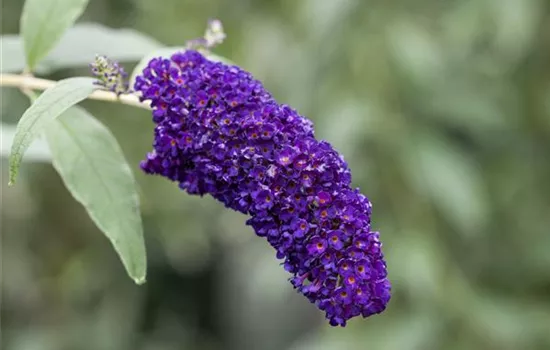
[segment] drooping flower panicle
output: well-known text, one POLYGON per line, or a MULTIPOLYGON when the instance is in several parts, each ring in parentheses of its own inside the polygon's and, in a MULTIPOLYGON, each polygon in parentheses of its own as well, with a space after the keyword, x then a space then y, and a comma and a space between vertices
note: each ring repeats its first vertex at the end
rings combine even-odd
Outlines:
POLYGON ((275 249, 277 258, 282 259, 284 268, 294 276, 290 280, 293 286, 326 313, 331 325, 345 325, 348 319, 361 315, 365 317, 382 312, 390 299, 390 287, 378 232, 372 231, 370 223, 371 203, 359 190, 351 187, 351 173, 344 159, 325 141, 316 141, 312 123, 288 106, 278 103, 262 84, 240 68, 210 61, 195 50, 174 54, 170 59, 154 58, 136 80, 134 89, 141 93, 141 99, 151 101, 155 126, 153 150, 140 165, 146 173, 161 175, 177 182, 181 188, 190 194, 201 195, 209 194, 230 208, 251 216, 247 224, 252 226, 258 236, 265 237, 275 249))
POLYGON ((98 79, 96 84, 107 90, 114 92, 118 95, 129 92, 129 87, 127 79, 128 76, 123 67, 118 62, 114 61, 103 55, 97 55, 93 63, 90 64, 90 68, 93 75, 98 79))

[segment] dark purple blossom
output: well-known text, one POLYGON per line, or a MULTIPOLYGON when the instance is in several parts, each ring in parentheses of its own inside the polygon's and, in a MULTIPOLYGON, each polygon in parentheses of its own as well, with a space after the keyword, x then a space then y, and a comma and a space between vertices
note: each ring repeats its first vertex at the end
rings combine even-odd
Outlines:
POLYGON ((328 192, 322 191, 317 194, 317 201, 321 206, 325 206, 329 204, 331 200, 331 196, 328 192))
POLYGON ((326 313, 331 325, 345 325, 347 320, 356 316, 366 317, 384 310, 390 298, 390 287, 378 232, 370 231, 371 202, 351 185, 351 173, 343 158, 327 142, 315 140, 312 123, 288 106, 279 104, 263 86, 248 73, 235 66, 211 62, 194 50, 174 54, 170 59, 154 58, 136 79, 135 90, 140 92, 143 100, 150 100, 156 125, 153 149, 140 165, 146 173, 160 175, 178 183, 180 188, 191 194, 212 196, 228 207, 251 216, 247 222, 259 236, 265 237, 274 248, 285 269, 294 276, 290 279, 293 286, 326 313))
POLYGON ((284 148, 277 154, 276 159, 279 165, 286 166, 292 164, 294 156, 294 150, 289 146, 288 146, 284 148))
POLYGON ((309 224, 306 220, 297 218, 295 218, 291 223, 290 227, 293 231, 294 236, 298 238, 302 238, 307 232, 309 228, 309 224))
POLYGON ((312 256, 317 257, 324 253, 327 247, 327 244, 326 240, 318 236, 314 236, 309 242, 307 245, 307 249, 308 253, 312 256))
POLYGON ((341 230, 335 230, 328 233, 328 242, 331 247, 332 248, 337 251, 342 250, 344 247, 344 242, 346 238, 341 230))

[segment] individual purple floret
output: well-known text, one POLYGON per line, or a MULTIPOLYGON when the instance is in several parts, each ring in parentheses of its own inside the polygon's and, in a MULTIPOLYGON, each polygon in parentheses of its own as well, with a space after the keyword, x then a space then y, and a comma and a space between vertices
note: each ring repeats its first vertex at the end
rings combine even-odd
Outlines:
POLYGON ((268 91, 248 73, 237 67, 209 61, 198 52, 191 50, 174 54, 170 59, 154 58, 136 80, 135 90, 141 93, 142 100, 150 100, 156 125, 153 150, 140 165, 146 173, 161 175, 175 181, 190 194, 203 195, 208 194, 235 210, 251 216, 247 224, 252 226, 258 236, 265 237, 275 249, 277 258, 284 260, 284 268, 294 276, 290 280, 293 286, 326 313, 331 325, 345 325, 347 320, 358 315, 365 317, 384 311, 390 298, 390 287, 378 232, 370 231, 371 202, 357 189, 351 188, 351 173, 344 159, 327 142, 315 140, 312 123, 288 106, 277 103, 268 91))
POLYGON ((93 75, 98 79, 96 84, 107 90, 114 92, 118 95, 128 92, 127 74, 122 66, 117 62, 111 60, 105 56, 97 55, 93 63, 90 64, 90 68, 93 75))

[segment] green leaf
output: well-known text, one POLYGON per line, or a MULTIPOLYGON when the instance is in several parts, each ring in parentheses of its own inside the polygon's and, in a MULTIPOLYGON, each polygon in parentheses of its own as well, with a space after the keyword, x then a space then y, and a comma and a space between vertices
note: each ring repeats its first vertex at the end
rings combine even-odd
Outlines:
POLYGON ((116 139, 109 129, 82 108, 74 106, 57 119, 46 128, 45 135, 51 150, 54 166, 74 198, 84 206, 93 221, 111 242, 122 261, 130 277, 138 284, 144 283, 146 278, 146 256, 136 183, 131 170, 116 139))
POLYGON ((26 151, 32 142, 52 121, 69 108, 88 97, 97 87, 94 83, 95 79, 86 77, 76 77, 59 81, 56 85, 48 89, 34 101, 34 102, 25 112, 21 118, 17 126, 11 149, 10 157, 9 176, 9 183, 14 184, 20 165, 23 156, 26 151))
POLYGON ((24 51, 21 39, 18 35, 4 35, 0 37, 0 56, 1 60, 0 69, 1 72, 13 72, 22 71, 25 66, 25 62, 24 51))
MULTIPOLYGON (((160 49, 150 52, 141 59, 134 69, 131 75, 130 82, 130 86, 134 85, 136 77, 141 74, 142 74, 143 70, 151 59, 161 57, 166 58, 170 58, 174 53, 187 50, 185 47, 165 47, 160 49)), ((210 53, 204 53, 205 57, 212 61, 224 63, 230 65, 236 65, 233 62, 223 57, 214 54, 209 52, 210 53)))
MULTIPOLYGON (((161 43, 146 35, 131 29, 115 29, 94 23, 78 23, 66 32, 52 51, 36 65, 35 71, 42 74, 46 74, 61 68, 72 68, 86 66, 93 60, 96 54, 103 54, 114 60, 121 61, 138 61, 146 54, 163 46, 161 43)), ((0 39, 2 47, 2 72, 15 72, 24 70, 24 52, 21 38, 16 35, 3 35, 0 39)))
POLYGON ((20 30, 23 37, 27 64, 30 70, 34 69, 37 63, 48 54, 51 49, 55 46, 65 31, 73 25, 76 20, 83 12, 89 0, 26 0, 21 17, 21 26, 20 30))
POLYGON ((163 46, 160 42, 144 34, 134 30, 125 28, 115 29, 92 23, 82 23, 70 29, 62 39, 59 44, 44 61, 44 66, 54 68, 80 66, 87 66, 94 58, 96 54, 107 55, 110 59, 120 61, 139 61, 145 54, 163 46))
POLYGON ((435 206, 445 217, 449 223, 467 237, 471 238, 482 232, 485 227, 488 216, 488 201, 479 167, 457 147, 450 142, 430 132, 416 131, 410 138, 410 143, 403 147, 403 159, 405 168, 411 184, 419 193, 431 199, 435 206))
MULTIPOLYGON (((39 138, 35 141, 37 142, 32 143, 27 150, 23 159, 24 161, 39 162, 51 162, 51 155, 47 143, 43 139, 39 138)), ((1 147, 0 152, 2 158, 9 158, 9 150, 12 144, 15 135, 16 129, 15 125, 6 124, 0 122, 0 143, 1 147)))

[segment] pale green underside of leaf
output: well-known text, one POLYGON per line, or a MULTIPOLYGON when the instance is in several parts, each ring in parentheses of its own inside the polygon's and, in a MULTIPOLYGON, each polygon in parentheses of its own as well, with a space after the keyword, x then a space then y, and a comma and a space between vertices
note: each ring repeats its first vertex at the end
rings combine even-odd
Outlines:
POLYGON ((95 79, 86 77, 76 77, 59 81, 56 85, 46 91, 36 99, 32 105, 27 109, 21 118, 16 128, 16 132, 14 136, 10 154, 9 177, 10 184, 14 183, 24 154, 34 139, 43 132, 45 128, 61 114, 69 108, 85 99, 98 87, 94 85, 95 79))
POLYGON ((46 128, 45 133, 53 158, 53 164, 74 198, 84 206, 93 221, 112 243, 130 277, 139 285, 146 281, 146 256, 137 186, 131 170, 115 137, 107 128, 84 109, 74 106, 54 121, 46 128))
POLYGON ((57 43, 65 31, 73 25, 76 20, 83 12, 89 0, 26 0, 24 6, 21 18, 20 32, 24 40, 27 66, 32 71, 38 62, 46 56, 49 52, 57 43))
MULTIPOLYGON (((118 61, 138 61, 145 55, 163 46, 161 43, 146 35, 131 29, 115 29, 94 23, 80 23, 67 30, 58 43, 48 55, 37 64, 35 71, 39 73, 44 74, 63 68, 71 68, 87 66, 94 58, 96 54, 101 54, 118 61)), ((25 66, 25 55, 21 37, 17 35, 5 35, 0 37, 0 42, 2 63, 0 68, 1 72, 18 72, 23 70, 25 66)))
POLYGON ((19 35, 2 35, 0 38, 0 72, 4 73, 9 72, 15 72, 22 71, 25 67, 25 57, 23 45, 22 41, 19 35))
MULTIPOLYGON (((34 162, 51 162, 51 154, 47 144, 42 138, 37 138, 29 147, 26 152, 23 158, 23 161, 34 162)), ((9 156, 11 146, 15 135, 16 127, 15 125, 6 124, 0 122, 0 126, 1 150, 0 148, 1 157, 7 159, 9 156)))

